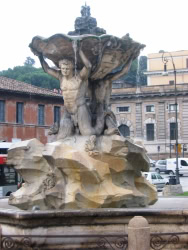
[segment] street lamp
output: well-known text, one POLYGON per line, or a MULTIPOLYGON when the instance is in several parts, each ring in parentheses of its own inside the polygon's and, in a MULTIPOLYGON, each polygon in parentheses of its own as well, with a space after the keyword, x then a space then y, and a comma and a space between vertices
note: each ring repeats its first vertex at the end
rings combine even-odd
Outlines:
POLYGON ((176 77, 176 70, 173 58, 170 52, 164 52, 162 55, 162 60, 164 64, 164 70, 163 75, 168 75, 167 68, 167 64, 169 60, 164 54, 168 53, 170 56, 171 61, 172 61, 174 77, 174 84, 175 104, 175 125, 176 123, 175 133, 176 145, 175 143, 176 153, 176 184, 180 184, 179 174, 178 159, 178 121, 177 104, 177 94, 176 77))

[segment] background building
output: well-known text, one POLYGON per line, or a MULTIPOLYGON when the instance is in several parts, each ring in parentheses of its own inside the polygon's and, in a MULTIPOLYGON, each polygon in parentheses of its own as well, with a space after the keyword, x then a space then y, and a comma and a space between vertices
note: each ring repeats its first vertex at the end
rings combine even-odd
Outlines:
POLYGON ((174 75, 172 62, 171 57, 172 56, 176 68, 177 78, 177 84, 183 84, 188 83, 188 50, 184 50, 180 51, 177 51, 168 53, 157 53, 149 54, 147 58, 147 72, 144 73, 147 75, 147 80, 148 86, 159 85, 173 85, 174 83, 174 75), (162 60, 162 56, 164 56, 168 59, 167 68, 169 75, 167 76, 163 76, 164 66, 164 64, 162 60))
MULTIPOLYGON (((168 76, 163 76, 164 68, 164 64, 162 61, 162 57, 163 53, 157 53, 148 55, 148 70, 146 73, 148 80, 148 86, 141 86, 124 88, 120 88, 114 83, 111 100, 111 106, 112 110, 116 115, 119 129, 122 135, 136 138, 143 142, 150 156, 155 159, 159 159, 171 157, 175 157, 176 121, 176 116, 174 76, 174 71, 171 58, 168 53, 164 54, 168 61, 167 66, 168 76)), ((172 52, 171 54, 173 58, 177 73, 177 116, 178 130, 179 152, 182 156, 187 154, 186 150, 188 142, 188 51, 179 51, 177 52, 172 52)))
POLYGON ((62 95, 54 92, 47 89, 40 88, 26 83, 4 77, 0 77, 0 141, 8 141, 10 142, 14 140, 25 140, 33 138, 37 138, 43 143, 47 143, 47 137, 49 129, 55 122, 59 122, 61 115, 63 111, 63 99, 62 95))

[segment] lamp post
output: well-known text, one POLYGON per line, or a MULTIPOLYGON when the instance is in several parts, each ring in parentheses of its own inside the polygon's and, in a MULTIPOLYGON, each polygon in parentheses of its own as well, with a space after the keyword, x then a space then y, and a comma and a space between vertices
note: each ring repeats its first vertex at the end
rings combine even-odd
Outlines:
MULTIPOLYGON (((171 149, 172 149, 171 145, 172 147, 171 142, 171 135, 170 138, 170 158, 172 158, 171 149)), ((171 110, 168 111, 171 112, 171 110)))
POLYGON ((176 77, 176 70, 173 58, 170 52, 164 52, 162 55, 162 60, 164 64, 164 74, 162 75, 168 75, 167 70, 167 64, 169 60, 166 56, 164 56, 165 53, 169 54, 172 62, 173 67, 174 79, 174 86, 175 102, 175 122, 176 126, 175 130, 176 148, 175 146, 176 150, 176 184, 180 184, 179 174, 178 159, 178 121, 177 104, 177 94, 176 77))

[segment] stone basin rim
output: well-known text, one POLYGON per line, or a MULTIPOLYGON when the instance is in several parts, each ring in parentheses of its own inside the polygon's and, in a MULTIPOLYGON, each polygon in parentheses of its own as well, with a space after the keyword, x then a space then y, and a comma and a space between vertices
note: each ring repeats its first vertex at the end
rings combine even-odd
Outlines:
POLYGON ((0 216, 1 218, 6 217, 13 218, 19 220, 33 219, 46 218, 75 217, 113 217, 134 216, 153 216, 162 215, 166 216, 167 214, 171 216, 188 216, 188 209, 137 209, 133 208, 125 209, 107 209, 103 208, 105 209, 93 209, 71 210, 51 210, 39 211, 41 210, 35 211, 23 211, 11 209, 0 209, 0 216))
MULTIPOLYGON (((47 42, 54 38, 59 37, 64 38, 71 41, 81 41, 85 39, 92 38, 96 39, 100 41, 102 39, 109 38, 113 38, 121 40, 123 39, 116 36, 108 34, 104 34, 99 36, 90 34, 78 35, 77 36, 67 35, 62 33, 58 33, 46 38, 38 35, 33 37, 32 40, 39 39, 43 40, 43 41, 47 42)), ((129 37, 129 41, 133 41, 135 43, 139 43, 142 48, 143 49, 146 45, 133 40, 133 39, 129 37)), ((29 47, 32 47, 32 42, 29 45, 29 47)))

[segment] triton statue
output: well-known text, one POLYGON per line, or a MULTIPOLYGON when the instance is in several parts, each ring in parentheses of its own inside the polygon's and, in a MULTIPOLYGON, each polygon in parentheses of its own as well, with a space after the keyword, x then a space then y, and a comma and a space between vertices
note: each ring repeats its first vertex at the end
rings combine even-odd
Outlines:
POLYGON ((116 122, 116 118, 109 106, 112 87, 112 82, 127 73, 133 61, 139 54, 144 45, 132 40, 128 34, 121 38, 106 34, 104 30, 97 27, 96 19, 91 17, 89 5, 82 6, 81 16, 75 20, 75 30, 68 35, 56 34, 46 39, 38 36, 33 38, 30 47, 33 53, 38 56, 44 71, 59 80, 64 102, 64 112, 59 124, 55 123, 49 132, 49 137, 55 139, 50 143, 44 145, 36 139, 20 142, 11 147, 8 154, 8 163, 13 165, 23 178, 25 182, 21 189, 10 195, 9 204, 28 210, 35 206, 39 206, 41 210, 52 209, 112 208, 131 207, 142 207, 157 202, 157 193, 154 187, 148 183, 142 175, 141 171, 147 172, 149 168, 149 161, 144 148, 130 139, 120 136, 116 122), (54 63, 55 67, 49 67, 46 58, 54 63))

